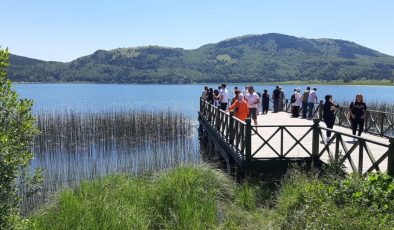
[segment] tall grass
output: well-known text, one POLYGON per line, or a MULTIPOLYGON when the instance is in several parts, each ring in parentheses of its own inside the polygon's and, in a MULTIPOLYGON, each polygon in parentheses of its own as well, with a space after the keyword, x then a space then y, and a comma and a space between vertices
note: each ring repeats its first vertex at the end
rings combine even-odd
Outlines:
POLYGON ((140 177, 125 175, 112 175, 98 180, 82 183, 80 187, 64 191, 54 203, 32 216, 33 229, 361 229, 391 229, 394 225, 393 204, 394 206, 393 178, 383 174, 371 174, 367 179, 356 175, 345 178, 325 177, 321 178, 313 174, 307 174, 296 171, 286 176, 275 191, 271 191, 271 195, 261 200, 260 196, 269 190, 265 184, 244 183, 240 185, 236 184, 224 173, 205 165, 190 165, 180 167, 157 174, 140 177))
POLYGON ((27 212, 47 201, 52 194, 60 189, 77 185, 83 180, 97 178, 112 173, 127 172, 135 175, 170 168, 180 164, 187 163, 200 162, 200 157, 198 151, 198 145, 194 136, 194 125, 192 121, 181 114, 169 111, 153 112, 145 112, 133 110, 110 110, 112 111, 80 113, 73 111, 67 111, 63 113, 47 113, 43 112, 37 114, 37 126, 41 133, 36 139, 32 147, 36 157, 32 163, 33 168, 41 168, 45 179, 40 193, 23 200, 24 211, 27 212))
POLYGON ((230 178, 222 173, 207 166, 183 166, 176 169, 158 174, 152 177, 133 177, 125 175, 110 176, 93 182, 83 182, 79 188, 72 190, 68 190, 62 193, 55 207, 44 210, 33 218, 36 229, 183 229, 213 229, 220 221, 220 212, 225 212, 220 207, 234 197, 235 184, 230 178))

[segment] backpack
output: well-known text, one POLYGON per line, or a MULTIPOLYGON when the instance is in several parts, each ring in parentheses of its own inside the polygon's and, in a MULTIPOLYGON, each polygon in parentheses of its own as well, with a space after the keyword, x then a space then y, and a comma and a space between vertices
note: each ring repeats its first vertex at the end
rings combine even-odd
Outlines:
POLYGON ((294 93, 291 97, 290 102, 292 103, 296 102, 296 98, 294 93))

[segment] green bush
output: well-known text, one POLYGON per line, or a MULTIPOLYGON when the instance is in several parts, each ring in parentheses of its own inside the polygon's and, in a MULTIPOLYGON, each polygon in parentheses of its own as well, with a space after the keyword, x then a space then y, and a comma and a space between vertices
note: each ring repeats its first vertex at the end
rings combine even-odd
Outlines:
POLYGON ((304 175, 296 173, 286 180, 278 196, 277 207, 277 211, 280 221, 276 223, 279 228, 298 229, 391 229, 394 225, 394 214, 393 210, 394 200, 394 183, 393 178, 381 173, 372 174, 365 178, 355 175, 351 175, 344 179, 308 177, 304 175))
POLYGON ((20 197, 17 193, 31 193, 35 191, 37 187, 31 186, 33 182, 37 182, 39 178, 37 174, 33 177, 29 178, 27 168, 33 156, 30 150, 30 144, 37 131, 34 127, 34 118, 31 113, 32 101, 25 99, 18 99, 18 94, 11 89, 11 82, 7 78, 6 68, 8 67, 8 50, 0 50, 0 229, 6 229, 23 228, 24 220, 19 216, 20 210, 18 206, 20 202, 20 197))

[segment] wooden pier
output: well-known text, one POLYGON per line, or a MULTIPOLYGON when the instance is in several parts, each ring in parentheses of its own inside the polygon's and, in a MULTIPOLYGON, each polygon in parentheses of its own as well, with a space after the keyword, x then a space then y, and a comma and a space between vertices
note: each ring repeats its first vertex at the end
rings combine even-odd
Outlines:
POLYGON ((284 112, 275 113, 271 112, 265 115, 258 115, 258 125, 251 125, 251 120, 247 119, 245 123, 231 114, 201 100, 199 113, 200 137, 203 147, 223 159, 229 172, 235 174, 267 173, 276 174, 284 173, 291 163, 302 163, 318 167, 333 162, 342 164, 347 172, 355 172, 365 175, 373 171, 385 171, 394 176, 394 139, 389 136, 393 128, 393 124, 390 120, 392 114, 369 111, 368 116, 369 120, 366 124, 366 132, 360 137, 351 135, 350 122, 346 117, 347 112, 346 108, 339 108, 336 115, 336 124, 332 130, 331 140, 326 143, 326 126, 321 120, 321 104, 316 106, 313 120, 293 118, 285 111, 289 111, 289 107, 285 105, 284 112))

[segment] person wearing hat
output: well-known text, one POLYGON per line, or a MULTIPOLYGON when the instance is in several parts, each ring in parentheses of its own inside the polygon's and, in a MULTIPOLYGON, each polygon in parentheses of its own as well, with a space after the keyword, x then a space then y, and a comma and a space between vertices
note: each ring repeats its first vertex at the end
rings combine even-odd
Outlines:
POLYGON ((293 93, 291 103, 292 107, 292 117, 298 118, 299 117, 299 113, 302 101, 301 102, 301 98, 300 91, 301 91, 299 87, 297 87, 294 91, 294 95, 293 93))

